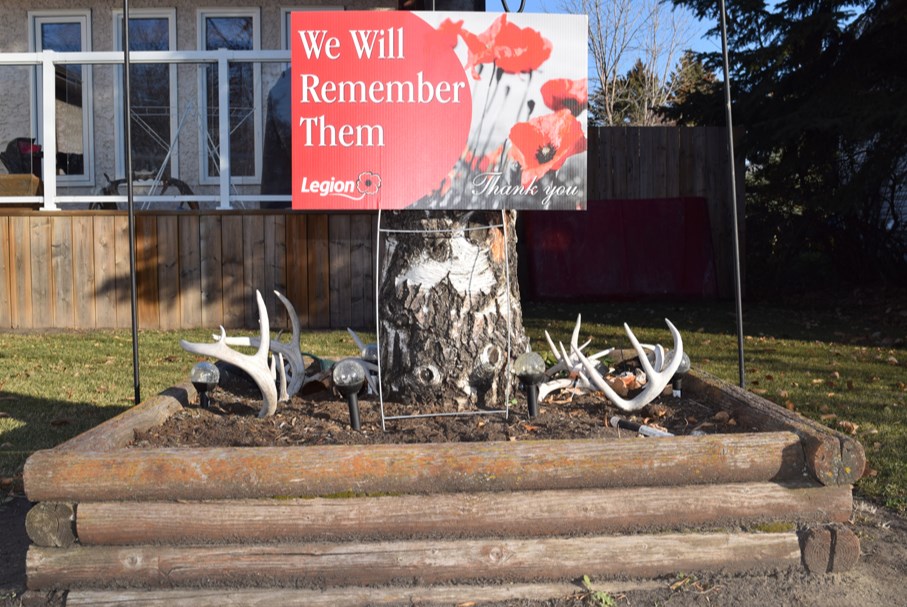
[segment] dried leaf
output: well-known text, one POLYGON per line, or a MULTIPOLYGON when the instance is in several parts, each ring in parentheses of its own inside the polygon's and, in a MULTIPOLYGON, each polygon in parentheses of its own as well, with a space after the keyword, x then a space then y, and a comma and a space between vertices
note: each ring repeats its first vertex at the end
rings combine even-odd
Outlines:
POLYGON ((763 395, 767 394, 768 391, 766 389, 759 388, 751 390, 752 392, 758 395, 763 395))
POLYGON ((522 425, 524 429, 528 432, 534 432, 538 431, 539 427, 524 423, 522 425))
POLYGON ((817 385, 824 383, 824 379, 820 378, 815 378, 811 380, 811 382, 812 384, 817 385))
POLYGON ((838 371, 834 371, 832 374, 832 376, 836 379, 840 379, 840 374, 838 371))
POLYGON ((795 410, 795 406, 793 402, 789 400, 785 401, 784 405, 787 410, 793 411, 795 410))
POLYGON ((836 424, 840 429, 852 435, 856 435, 859 425, 849 421, 840 421, 836 424))
POLYGON ((787 390, 781 390, 779 393, 779 397, 784 399, 789 398, 789 394, 787 390))
POLYGON ((828 413, 830 414, 824 414, 819 417, 823 421, 828 421, 833 420, 837 418, 837 415, 832 413, 828 413))
POLYGON ((711 419, 717 423, 726 423, 730 418, 730 414, 726 411, 718 411, 711 419))

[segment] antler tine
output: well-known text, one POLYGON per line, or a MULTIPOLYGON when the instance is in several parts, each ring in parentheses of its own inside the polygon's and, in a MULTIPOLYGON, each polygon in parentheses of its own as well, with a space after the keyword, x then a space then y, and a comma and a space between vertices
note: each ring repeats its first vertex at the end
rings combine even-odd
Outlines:
POLYGON ((645 351, 627 323, 623 324, 626 333, 638 356, 641 365, 648 378, 649 377, 653 376, 656 372, 649 360, 645 351))
POLYGON ((284 366, 284 358, 282 354, 278 352, 277 357, 277 364, 279 379, 279 393, 278 398, 279 402, 288 402, 290 397, 287 390, 286 370, 284 366))
POLYGON ((571 348, 578 348, 578 340, 580 331, 581 323, 581 314, 578 314, 576 324, 573 332, 571 338, 571 348))
POLYGON ((274 293, 283 304, 287 311, 291 324, 292 334, 290 343, 274 342, 271 349, 284 356, 289 364, 292 375, 288 388, 289 397, 297 394, 306 382, 305 365, 301 352, 300 339, 301 330, 298 316, 292 303, 282 294, 275 289, 274 293))
POLYGON ((552 353, 556 360, 561 361, 560 353, 559 353, 557 348, 554 343, 547 330, 545 330, 544 333, 549 346, 552 353))
POLYGON ((218 359, 236 366, 246 372, 253 380, 261 391, 263 402, 258 417, 266 417, 271 415, 275 412, 278 398, 276 386, 272 378, 268 362, 268 353, 270 342, 267 310, 260 292, 256 291, 260 320, 261 338, 258 349, 254 355, 247 355, 232 349, 227 342, 226 330, 221 326, 219 339, 210 344, 196 343, 180 340, 180 344, 183 349, 189 352, 218 359))
POLYGON ((356 345, 360 350, 360 352, 366 348, 366 345, 356 333, 356 332, 349 328, 346 329, 354 341, 356 345))

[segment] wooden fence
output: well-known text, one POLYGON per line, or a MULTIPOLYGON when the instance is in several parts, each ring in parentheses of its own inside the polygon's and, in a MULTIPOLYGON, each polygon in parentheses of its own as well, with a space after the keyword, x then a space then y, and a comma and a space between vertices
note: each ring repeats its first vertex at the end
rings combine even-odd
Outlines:
MULTIPOLYGON (((250 211, 242 212, 136 212, 136 257, 139 325, 143 328, 166 329, 197 327, 256 327, 258 316, 253 290, 260 289, 265 296, 273 326, 286 326, 286 315, 272 291, 279 290, 292 301, 304 328, 365 327, 374 325, 374 214, 308 214, 279 211, 250 211)), ((0 215, 0 236, 6 245, 0 253, 0 328, 88 328, 129 327, 131 322, 128 228, 125 213, 95 212, 28 213, 0 215)))
MULTIPOLYGON (((374 327, 374 261, 377 225, 375 213, 308 213, 276 210, 268 211, 136 212, 136 246, 139 325, 143 328, 257 327, 254 289, 262 290, 275 326, 286 326, 286 316, 273 295, 275 289, 287 294, 305 328, 374 327)), ((0 205, 0 328, 98 328, 129 327, 131 320, 127 218, 123 211, 18 211, 0 205)), ((589 200, 701 196, 708 199, 720 296, 730 296, 732 282, 731 230, 725 130, 717 128, 642 128, 590 129, 589 168, 589 200)), ((742 170, 738 170, 738 192, 742 211, 742 170)))

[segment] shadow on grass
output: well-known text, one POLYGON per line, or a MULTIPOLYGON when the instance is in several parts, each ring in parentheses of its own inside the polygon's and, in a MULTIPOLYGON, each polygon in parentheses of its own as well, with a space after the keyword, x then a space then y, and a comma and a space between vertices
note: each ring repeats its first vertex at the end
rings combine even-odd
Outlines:
POLYGON ((0 468, 0 476, 8 477, 20 474, 25 461, 36 450, 52 448, 117 415, 129 407, 125 405, 98 406, 94 403, 61 401, 8 392, 0 392, 0 468))

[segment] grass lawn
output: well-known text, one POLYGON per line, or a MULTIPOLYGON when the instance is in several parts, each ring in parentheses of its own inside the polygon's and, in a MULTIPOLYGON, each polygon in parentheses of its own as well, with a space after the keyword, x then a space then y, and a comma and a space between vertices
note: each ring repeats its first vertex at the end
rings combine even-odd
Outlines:
MULTIPOLYGON (((747 303, 744 307, 744 319, 747 389, 841 431, 855 434, 866 449, 870 469, 857 486, 860 495, 907 514, 907 405, 907 296, 903 293, 867 293, 848 294, 846 301, 828 297, 782 305, 747 303)), ((89 332, 0 332, 0 477, 15 477, 30 452, 53 446, 125 410, 133 401, 132 349, 130 331, 97 331, 89 332)), ((735 384, 738 377, 733 303, 683 304, 645 303, 550 304, 524 303, 524 323, 535 349, 547 350, 542 332, 547 329, 555 340, 568 341, 579 312, 583 314, 582 339, 592 338, 593 348, 630 347, 621 325, 626 321, 643 342, 671 343, 663 318, 669 318, 679 329, 694 365, 735 384)), ((177 340, 210 341, 210 330, 173 332, 141 331, 139 343, 142 397, 147 397, 185 379, 196 357, 181 350, 177 340)), ((351 355, 357 351, 346 331, 303 333, 303 350, 322 356, 351 355)))

